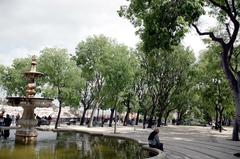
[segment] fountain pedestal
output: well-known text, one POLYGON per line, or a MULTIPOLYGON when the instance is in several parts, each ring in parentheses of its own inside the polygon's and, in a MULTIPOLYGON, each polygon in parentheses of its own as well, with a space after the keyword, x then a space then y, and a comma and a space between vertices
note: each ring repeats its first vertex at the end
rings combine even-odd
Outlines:
POLYGON ((34 116, 34 111, 35 107, 33 103, 32 102, 32 106, 29 102, 29 105, 22 105, 22 106, 24 110, 22 117, 19 121, 19 123, 21 126, 21 128, 17 130, 16 131, 16 142, 21 143, 27 144, 31 143, 35 143, 37 139, 38 134, 35 128, 33 128, 37 125, 37 121, 34 116))
POLYGON ((7 97, 8 102, 8 105, 15 106, 22 106, 23 108, 23 114, 20 120, 19 121, 20 128, 16 130, 16 136, 15 141, 18 143, 27 144, 31 144, 36 143, 38 134, 35 128, 38 122, 35 117, 34 113, 34 109, 37 107, 48 107, 52 106, 52 100, 54 99, 39 98, 35 98, 36 91, 35 90, 36 85, 35 82, 35 78, 37 78, 43 76, 43 73, 39 72, 36 71, 36 65, 37 65, 35 56, 33 56, 31 66, 31 70, 27 72, 25 72, 25 76, 29 82, 27 86, 27 96, 25 97, 7 97))
POLYGON ((51 107, 52 105, 52 99, 42 98, 37 98, 33 97, 29 98, 21 97, 7 97, 8 101, 8 105, 15 106, 22 106, 24 110, 21 118, 19 121, 20 128, 16 130, 16 137, 15 139, 17 143, 30 144, 35 143, 37 139, 38 134, 35 128, 37 124, 38 121, 35 119, 34 110, 37 107, 51 107))

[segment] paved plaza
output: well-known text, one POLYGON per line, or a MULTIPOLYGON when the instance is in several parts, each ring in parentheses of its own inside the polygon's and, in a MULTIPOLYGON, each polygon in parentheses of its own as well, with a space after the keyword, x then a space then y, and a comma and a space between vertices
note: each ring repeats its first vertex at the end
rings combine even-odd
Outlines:
MULTIPOLYGON (((185 126, 165 126, 160 128, 160 140, 164 143, 164 147, 167 159, 240 159, 232 154, 240 153, 240 141, 236 142, 231 140, 232 128, 226 128, 226 130, 221 133, 217 131, 213 130, 209 127, 185 126)), ((114 135, 127 137, 136 139, 147 144, 147 138, 149 134, 152 130, 150 129, 143 129, 139 127, 128 127, 118 126, 117 130, 117 134, 113 134, 113 128, 105 127, 98 127, 90 128, 78 126, 64 126, 64 125, 59 128, 62 129, 71 129, 89 132, 95 132, 114 135)))

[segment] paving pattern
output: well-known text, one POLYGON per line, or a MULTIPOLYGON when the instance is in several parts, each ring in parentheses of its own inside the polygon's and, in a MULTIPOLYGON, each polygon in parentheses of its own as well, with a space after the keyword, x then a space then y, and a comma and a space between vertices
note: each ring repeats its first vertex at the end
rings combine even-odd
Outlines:
POLYGON ((204 128, 198 127, 182 127, 178 130, 175 126, 170 128, 166 128, 162 135, 162 141, 165 143, 167 158, 172 159, 238 159, 233 154, 240 152, 240 142, 235 142, 230 140, 231 138, 231 130, 229 129, 221 134, 220 133, 210 129, 209 127, 204 128))
MULTIPOLYGON (((166 155, 166 159, 240 159, 240 158, 234 156, 235 153, 240 153, 240 141, 231 141, 232 128, 226 128, 226 130, 221 133, 211 129, 210 127, 184 126, 167 126, 160 128, 160 139, 163 144, 164 142, 164 148, 166 155)), ((143 129, 139 127, 126 127, 118 126, 117 134, 113 134, 113 128, 106 127, 102 128, 101 127, 89 128, 77 126, 71 126, 69 127, 63 127, 63 128, 80 130, 83 131, 97 132, 114 135, 132 138, 136 139, 142 142, 147 144, 147 138, 149 134, 152 130, 150 129, 143 129)))

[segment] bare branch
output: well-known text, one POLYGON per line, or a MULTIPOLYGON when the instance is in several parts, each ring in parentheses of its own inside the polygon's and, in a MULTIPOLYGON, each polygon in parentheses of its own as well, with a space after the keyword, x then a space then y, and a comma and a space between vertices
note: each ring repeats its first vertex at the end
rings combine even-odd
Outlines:
POLYGON ((231 8, 229 4, 228 0, 225 0, 225 4, 226 4, 228 10, 231 10, 231 8))
MULTIPOLYGON (((227 13, 230 11, 228 8, 218 3, 214 0, 209 0, 212 4, 218 7, 227 13)), ((227 0, 224 1, 226 2, 227 0)))
POLYGON ((219 43, 223 46, 226 45, 222 38, 219 38, 215 36, 213 32, 201 32, 198 27, 194 24, 192 24, 195 29, 196 29, 197 33, 201 36, 207 35, 208 36, 214 41, 219 43))
POLYGON ((231 39, 231 35, 229 27, 229 23, 224 24, 226 25, 226 29, 229 37, 229 39, 231 39))
POLYGON ((234 15, 235 19, 237 15, 237 13, 235 5, 235 0, 232 0, 232 8, 234 15))
POLYGON ((233 46, 234 42, 236 41, 239 30, 239 23, 236 18, 233 18, 233 19, 230 17, 234 25, 234 29, 232 35, 232 36, 228 44, 229 46, 233 46))
MULTIPOLYGON (((230 40, 227 45, 229 46, 227 47, 231 47, 235 41, 237 37, 239 29, 239 23, 237 19, 236 20, 237 12, 235 6, 235 0, 232 0, 232 5, 233 9, 229 6, 229 4, 228 0, 225 0, 225 4, 226 2, 227 7, 222 5, 218 3, 214 0, 209 0, 212 4, 226 12, 226 13, 229 17, 233 23, 234 25, 234 29, 231 37, 230 40), (232 11, 232 9, 233 10, 233 14, 232 11)), ((223 44, 226 44, 224 43, 222 43, 215 38, 213 38, 209 35, 214 41, 216 41, 220 42, 223 47, 223 44)), ((222 38, 221 40, 223 41, 222 38)))

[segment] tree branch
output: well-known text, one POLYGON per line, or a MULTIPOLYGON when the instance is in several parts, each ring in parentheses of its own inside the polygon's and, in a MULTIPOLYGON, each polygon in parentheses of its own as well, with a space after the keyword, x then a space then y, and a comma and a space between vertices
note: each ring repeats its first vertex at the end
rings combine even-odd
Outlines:
POLYGON ((234 15, 235 19, 237 15, 237 13, 235 5, 235 0, 232 0, 232 8, 234 15))
POLYGON ((233 46, 234 43, 237 38, 237 37, 239 30, 239 23, 236 18, 232 17, 230 17, 232 22, 233 22, 234 26, 234 29, 230 40, 228 44, 230 47, 233 46))
POLYGON ((231 11, 231 8, 229 4, 228 0, 224 0, 227 7, 227 9, 231 11))
POLYGON ((226 25, 226 29, 229 37, 230 40, 232 36, 231 35, 229 27, 229 23, 224 24, 226 25))
MULTIPOLYGON (((218 3, 214 0, 209 0, 212 4, 218 7, 227 13, 230 11, 228 8, 218 3)), ((227 0, 224 1, 226 2, 227 0)))
POLYGON ((207 35, 208 36, 214 41, 219 43, 223 46, 226 45, 222 38, 219 38, 215 36, 213 32, 201 32, 195 24, 192 24, 195 29, 196 29, 197 33, 201 36, 207 35))
MULTIPOLYGON (((232 45, 229 51, 228 60, 228 61, 230 68, 234 73, 235 71, 231 64, 231 60, 233 52, 233 45, 232 45)), ((224 24, 226 25, 226 29, 230 40, 232 38, 229 27, 229 23, 224 24)))

